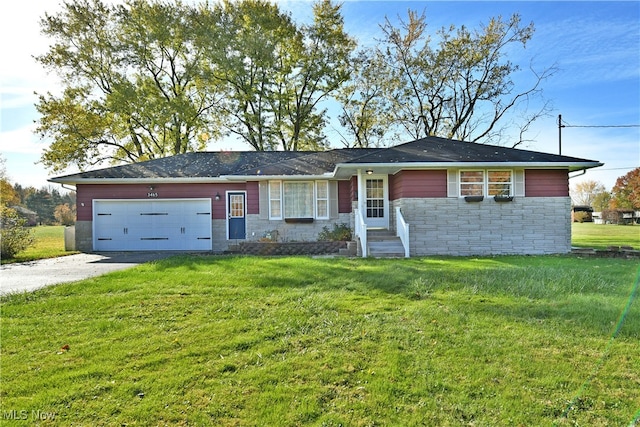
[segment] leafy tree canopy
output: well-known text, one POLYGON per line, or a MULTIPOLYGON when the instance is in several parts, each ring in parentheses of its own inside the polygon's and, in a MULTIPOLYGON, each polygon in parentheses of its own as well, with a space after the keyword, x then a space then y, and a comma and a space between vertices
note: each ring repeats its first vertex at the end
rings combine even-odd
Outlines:
POLYGON ((625 175, 618 178, 615 185, 612 190, 611 208, 616 209, 631 209, 640 210, 640 167, 631 171, 625 175))
POLYGON ((82 169, 106 160, 114 162, 132 162, 181 153, 204 148, 202 136, 217 131, 220 122, 214 111, 221 96, 220 91, 209 83, 200 66, 208 58, 194 46, 195 30, 192 24, 196 14, 194 7, 176 3, 151 3, 141 0, 128 0, 124 5, 108 6, 97 0, 78 0, 64 3, 63 11, 57 15, 45 15, 41 22, 42 32, 55 41, 48 52, 36 59, 46 68, 56 71, 62 79, 64 89, 61 94, 42 94, 36 107, 41 114, 37 129, 42 135, 52 137, 53 142, 42 156, 43 164, 55 171, 74 165, 82 169))
POLYGON ((113 163, 133 162, 204 149, 207 143, 227 133, 238 135, 257 150, 282 149, 286 150, 317 149, 327 144, 322 133, 327 113, 318 105, 349 78, 348 57, 355 44, 345 33, 339 7, 326 0, 314 5, 314 23, 298 27, 273 4, 260 0, 193 5, 161 1, 127 0, 123 5, 111 6, 96 0, 74 0, 65 3, 62 13, 44 16, 41 22, 42 32, 54 41, 49 51, 36 59, 46 68, 59 73, 63 83, 62 94, 41 94, 36 107, 41 114, 37 132, 54 140, 41 158, 45 166, 57 172, 73 165, 83 169, 108 160, 113 163))
POLYGON ((521 68, 507 59, 507 52, 526 45, 534 33, 533 24, 523 25, 518 14, 504 21, 500 16, 477 29, 449 27, 438 31, 434 42, 429 34, 425 15, 410 11, 407 19, 394 26, 388 18, 381 26, 382 40, 377 47, 355 51, 356 43, 345 31, 340 6, 329 0, 319 0, 313 4, 313 21, 300 25, 269 0, 225 0, 195 4, 160 0, 124 0, 124 4, 110 5, 98 0, 66 0, 60 13, 43 15, 41 32, 53 41, 48 52, 36 58, 43 67, 58 74, 62 82, 61 92, 40 94, 36 106, 40 114, 37 132, 53 141, 41 157, 43 165, 55 172, 74 166, 83 169, 105 162, 118 163, 139 161, 205 149, 208 143, 232 135, 239 138, 256 150, 317 150, 329 147, 325 132, 330 119, 326 101, 337 100, 342 108, 338 119, 345 130, 344 145, 358 147, 386 145, 392 140, 434 135, 471 141, 500 143, 506 133, 512 134, 515 111, 522 114, 516 126, 521 137, 510 145, 516 146, 532 121, 546 112, 547 105, 532 113, 525 112, 527 103, 540 95, 542 82, 556 71, 553 67, 532 73, 529 87, 516 87, 513 77, 521 68))

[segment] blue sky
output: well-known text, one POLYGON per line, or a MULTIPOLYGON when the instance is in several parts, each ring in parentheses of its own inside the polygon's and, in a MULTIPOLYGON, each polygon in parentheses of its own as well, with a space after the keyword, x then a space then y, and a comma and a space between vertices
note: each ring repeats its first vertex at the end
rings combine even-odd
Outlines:
MULTIPOLYGON (((536 31, 524 52, 514 52, 513 62, 533 60, 536 67, 543 68, 556 64, 560 71, 544 84, 544 95, 553 105, 552 115, 537 121, 529 135, 533 141, 522 148, 554 153, 558 150, 557 117, 560 113, 567 124, 583 126, 640 125, 640 2, 563 2, 541 1, 536 2, 364 1, 347 1, 343 5, 346 30, 363 44, 372 44, 380 36, 379 25, 387 16, 392 20, 406 16, 408 9, 425 11, 430 32, 451 25, 475 28, 499 14, 506 19, 514 13, 520 13, 524 25, 533 21, 536 31)), ((34 122, 38 117, 34 105, 36 98, 35 93, 56 92, 61 87, 55 75, 48 75, 31 57, 46 51, 49 42, 40 35, 38 21, 44 13, 59 10, 57 3, 51 0, 23 0, 19 2, 3 2, 0 6, 0 55, 3 59, 0 69, 0 151, 6 160, 6 169, 12 182, 39 187, 47 184, 46 179, 53 175, 38 163, 42 150, 49 144, 33 134, 34 122)), ((640 165, 640 127, 616 128, 566 127, 562 133, 563 154, 602 161, 605 166, 571 180, 572 184, 587 179, 601 182, 610 190, 618 177, 640 165)), ((311 1, 278 1, 283 10, 289 10, 298 22, 312 17, 311 1)), ((249 150, 247 146, 226 141, 209 145, 208 150, 234 149, 249 150)), ((337 148, 341 146, 336 132, 330 129, 327 134, 337 148)))

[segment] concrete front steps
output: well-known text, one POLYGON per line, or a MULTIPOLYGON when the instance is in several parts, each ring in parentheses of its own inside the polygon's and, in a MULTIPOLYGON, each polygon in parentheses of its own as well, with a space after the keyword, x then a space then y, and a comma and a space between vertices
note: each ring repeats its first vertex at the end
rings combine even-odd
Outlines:
POLYGON ((392 231, 384 229, 371 229, 367 231, 368 255, 377 258, 401 258, 405 256, 405 250, 400 238, 395 235, 392 231))

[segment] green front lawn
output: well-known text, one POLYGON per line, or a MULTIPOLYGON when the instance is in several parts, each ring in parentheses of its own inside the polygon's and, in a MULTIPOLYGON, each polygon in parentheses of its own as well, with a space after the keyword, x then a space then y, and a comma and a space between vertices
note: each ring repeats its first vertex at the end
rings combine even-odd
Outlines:
POLYGON ((630 425, 640 417, 640 306, 631 303, 638 272, 638 260, 582 259, 575 257, 416 258, 403 260, 224 257, 181 257, 172 258, 94 279, 2 298, 0 386, 3 422, 13 414, 48 414, 59 425, 235 425, 404 426, 630 425))
POLYGON ((640 226, 634 225, 608 225, 589 223, 572 223, 572 245, 579 247, 588 247, 598 249, 606 249, 610 246, 629 246, 640 250, 640 226))
MULTIPOLYGON (((609 246, 629 246, 640 249, 640 227, 636 226, 598 225, 591 223, 572 223, 572 245, 579 247, 591 247, 599 249, 605 249, 609 246)), ((69 252, 64 250, 64 226, 39 226, 34 228, 35 245, 20 253, 14 258, 1 260, 1 264, 30 261, 67 255, 79 252, 69 252)))

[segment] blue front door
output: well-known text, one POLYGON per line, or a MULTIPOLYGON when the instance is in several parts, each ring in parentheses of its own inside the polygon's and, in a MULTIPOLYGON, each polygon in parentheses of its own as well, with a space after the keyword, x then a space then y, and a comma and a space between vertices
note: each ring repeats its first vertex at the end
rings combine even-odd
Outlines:
POLYGON ((246 239, 245 199, 245 192, 228 192, 227 197, 228 231, 228 239, 246 239))

